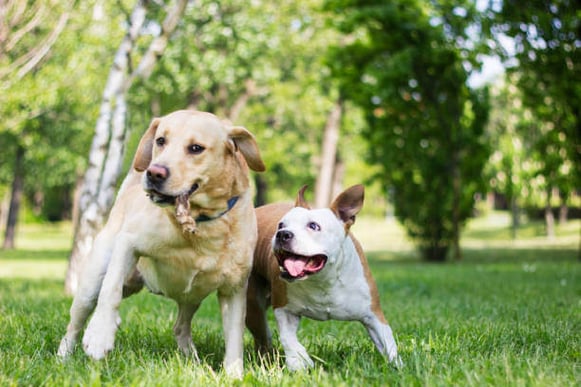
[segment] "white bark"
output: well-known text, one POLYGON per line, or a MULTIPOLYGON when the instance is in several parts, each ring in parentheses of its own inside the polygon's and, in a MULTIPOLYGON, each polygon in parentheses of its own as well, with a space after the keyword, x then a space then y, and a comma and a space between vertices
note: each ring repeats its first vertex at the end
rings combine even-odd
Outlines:
POLYGON ((65 281, 65 291, 69 294, 74 294, 78 285, 78 275, 83 262, 88 256, 92 248, 94 237, 103 224, 106 215, 109 209, 101 206, 98 199, 101 190, 107 156, 112 154, 109 150, 115 141, 111 141, 111 121, 117 95, 124 92, 125 81, 128 77, 128 71, 130 54, 134 48, 141 29, 145 21, 146 11, 143 1, 139 0, 130 15, 129 28, 116 53, 103 93, 102 101, 89 156, 89 164, 84 176, 83 187, 79 201, 79 216, 65 281))
POLYGON ((136 77, 147 78, 151 73, 155 64, 167 46, 170 36, 176 28, 187 4, 187 0, 177 0, 162 24, 162 31, 152 42, 133 73, 129 73, 131 53, 136 49, 136 43, 146 19, 146 8, 143 0, 139 0, 131 13, 128 30, 116 53, 103 94, 102 102, 89 157, 89 165, 85 174, 83 188, 79 201, 79 217, 65 281, 65 292, 73 295, 77 288, 79 271, 83 261, 89 256, 96 234, 102 226, 114 201, 117 182, 121 172, 124 155, 125 141, 127 134, 126 118, 127 114, 126 97, 127 92, 136 77))

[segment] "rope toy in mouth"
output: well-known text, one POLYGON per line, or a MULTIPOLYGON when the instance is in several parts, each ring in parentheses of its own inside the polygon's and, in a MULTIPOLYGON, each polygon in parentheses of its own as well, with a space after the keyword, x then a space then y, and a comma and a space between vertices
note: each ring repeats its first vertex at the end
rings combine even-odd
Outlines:
POLYGON ((175 212, 176 218, 179 224, 181 224, 183 232, 192 234, 196 232, 197 228, 196 222, 190 211, 189 194, 185 193, 187 194, 182 194, 176 197, 176 208, 175 212))

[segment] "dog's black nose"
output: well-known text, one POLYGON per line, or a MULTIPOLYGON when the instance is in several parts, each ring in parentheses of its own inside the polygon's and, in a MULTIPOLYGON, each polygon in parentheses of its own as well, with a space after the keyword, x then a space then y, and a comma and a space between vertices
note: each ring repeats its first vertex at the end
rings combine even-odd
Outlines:
POLYGON ((281 230, 276 233, 276 240, 280 243, 288 242, 289 241, 294 238, 294 234, 290 231, 286 230, 281 230))
POLYGON ((149 167, 146 172, 147 178, 151 183, 155 185, 159 185, 165 181, 169 176, 169 171, 167 167, 154 164, 149 167))

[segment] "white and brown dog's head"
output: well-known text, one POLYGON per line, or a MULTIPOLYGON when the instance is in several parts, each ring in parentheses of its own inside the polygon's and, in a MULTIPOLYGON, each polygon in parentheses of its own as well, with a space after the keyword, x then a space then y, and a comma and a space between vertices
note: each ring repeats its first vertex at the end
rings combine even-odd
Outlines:
POLYGON ((329 208, 311 210, 304 198, 305 185, 298 193, 294 208, 289 211, 281 220, 278 225, 278 229, 272 240, 273 250, 279 264, 282 278, 289 281, 303 279, 320 272, 328 265, 333 265, 335 260, 340 258, 339 251, 348 234, 350 228, 355 221, 355 217, 362 207, 364 198, 364 186, 356 185, 347 189, 336 198, 329 208))
POLYGON ((231 190, 234 180, 247 175, 247 166, 256 171, 263 171, 265 168, 253 135, 244 128, 228 125, 210 113, 181 110, 160 118, 155 118, 139 143, 132 166, 139 172, 145 172, 143 176, 143 187, 153 202, 159 205, 174 205, 177 197, 201 192, 212 193, 212 197, 229 194, 221 191, 231 190))

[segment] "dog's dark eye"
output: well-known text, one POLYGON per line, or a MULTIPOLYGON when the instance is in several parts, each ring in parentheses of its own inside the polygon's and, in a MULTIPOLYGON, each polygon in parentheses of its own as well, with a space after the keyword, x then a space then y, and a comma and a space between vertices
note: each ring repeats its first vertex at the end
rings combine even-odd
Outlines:
POLYGON ((279 230, 283 228, 284 226, 285 225, 281 222, 279 223, 278 224, 278 228, 279 230))
POLYGON ((321 229, 320 225, 318 223, 314 222, 309 222, 307 225, 308 228, 314 231, 320 231, 321 229))
POLYGON ((167 140, 163 137, 158 137, 155 141, 157 145, 161 147, 165 145, 166 141, 167 140))
POLYGON ((202 153, 205 149, 204 147, 198 144, 192 144, 194 145, 190 145, 187 149, 189 154, 198 154, 202 153))

